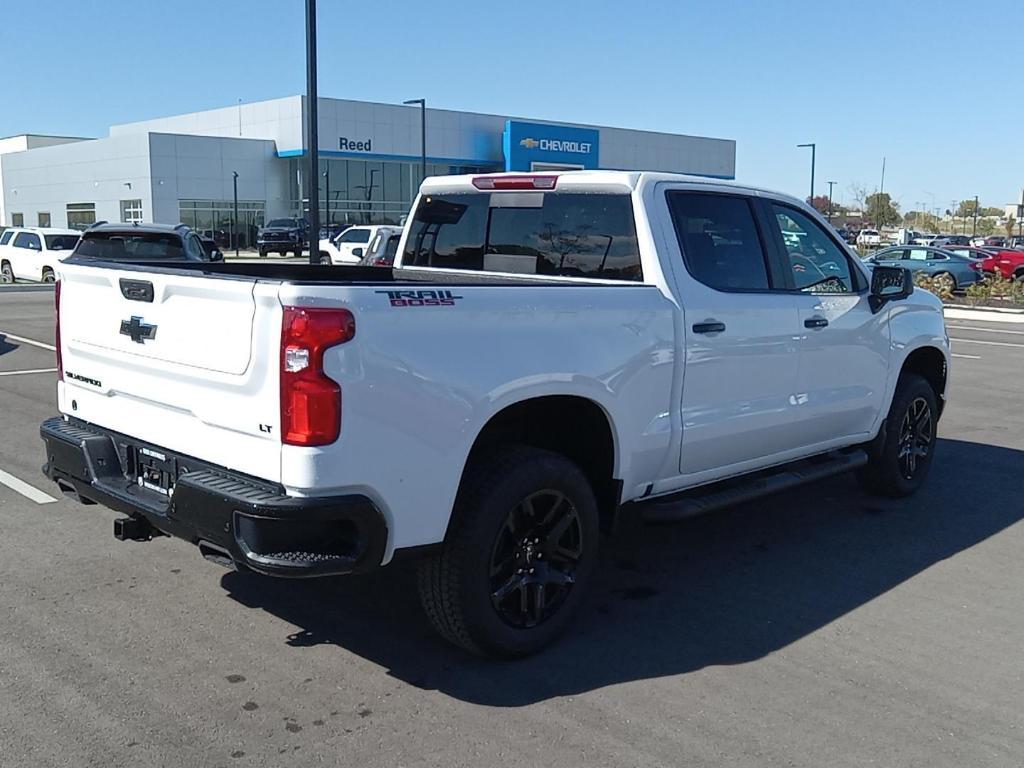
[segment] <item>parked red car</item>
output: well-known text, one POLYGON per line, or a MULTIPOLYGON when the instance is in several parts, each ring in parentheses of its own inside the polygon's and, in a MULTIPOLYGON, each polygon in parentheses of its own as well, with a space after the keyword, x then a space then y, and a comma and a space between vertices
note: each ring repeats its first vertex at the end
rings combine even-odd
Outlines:
POLYGON ((1024 282, 1024 251, 1018 250, 999 250, 981 263, 981 270, 986 273, 998 273, 1008 279, 1015 279, 1024 282))

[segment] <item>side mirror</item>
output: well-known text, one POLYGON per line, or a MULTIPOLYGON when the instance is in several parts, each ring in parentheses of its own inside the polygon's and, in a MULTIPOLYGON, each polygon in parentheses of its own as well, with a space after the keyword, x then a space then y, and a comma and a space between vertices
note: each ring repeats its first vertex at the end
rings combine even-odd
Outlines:
POLYGON ((362 258, 364 254, 364 248, 358 247, 353 249, 352 254, 355 258, 356 257, 362 258))
POLYGON ((214 249, 210 255, 210 262, 217 262, 224 261, 224 257, 222 252, 218 249, 214 249))
POLYGON ((884 305, 890 301, 902 300, 907 298, 913 293, 914 287, 912 272, 906 268, 876 265, 872 271, 869 301, 872 311, 877 313, 884 305))

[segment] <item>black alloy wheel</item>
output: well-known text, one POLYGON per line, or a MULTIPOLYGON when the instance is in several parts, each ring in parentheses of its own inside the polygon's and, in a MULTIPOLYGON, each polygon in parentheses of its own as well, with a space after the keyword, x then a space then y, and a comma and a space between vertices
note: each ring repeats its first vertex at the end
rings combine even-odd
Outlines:
POLYGON ((491 556, 489 573, 492 605, 504 622, 515 628, 530 628, 541 624, 560 609, 575 584, 575 572, 583 553, 583 539, 581 523, 576 508, 565 495, 553 488, 533 493, 511 509, 495 541, 491 556))
POLYGON ((919 466, 923 466, 931 450, 935 432, 931 406, 924 397, 917 397, 910 404, 900 426, 898 457, 902 476, 907 480, 913 480, 917 473, 919 466))

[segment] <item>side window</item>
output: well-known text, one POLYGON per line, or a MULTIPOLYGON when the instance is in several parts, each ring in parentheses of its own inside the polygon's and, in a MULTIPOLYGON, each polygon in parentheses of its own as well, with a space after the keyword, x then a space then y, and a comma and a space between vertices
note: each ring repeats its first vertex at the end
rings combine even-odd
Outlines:
POLYGON ((3 232, 0 236, 0 245, 6 245, 11 239, 13 235, 13 230, 8 230, 3 232))
POLYGON ((381 246, 382 241, 384 236, 383 232, 379 232, 374 239, 372 245, 369 247, 368 252, 374 254, 378 252, 381 246))
POLYGON ((366 243, 369 241, 370 231, 365 229, 357 229, 353 228, 344 232, 339 239, 339 243, 366 243))
POLYGON ((856 289, 850 263, 846 254, 817 223, 797 209, 773 203, 772 208, 781 231, 784 248, 798 290, 814 293, 853 293, 856 289))
POLYGON ((667 200, 686 268, 695 279, 712 288, 723 291, 768 290, 769 286, 767 264, 750 203, 745 197, 678 191, 668 191, 667 200))
POLYGON ((930 257, 930 252, 924 249, 910 249, 909 251, 909 255, 907 255, 908 252, 904 252, 904 258, 914 261, 927 261, 930 257))
POLYGON ((190 233, 183 238, 183 244, 185 257, 190 260, 203 260, 204 253, 201 243, 198 238, 194 233, 190 233))
POLYGON ((42 249, 41 240, 37 234, 28 232, 21 232, 16 237, 14 241, 14 247, 34 250, 39 251, 42 249))

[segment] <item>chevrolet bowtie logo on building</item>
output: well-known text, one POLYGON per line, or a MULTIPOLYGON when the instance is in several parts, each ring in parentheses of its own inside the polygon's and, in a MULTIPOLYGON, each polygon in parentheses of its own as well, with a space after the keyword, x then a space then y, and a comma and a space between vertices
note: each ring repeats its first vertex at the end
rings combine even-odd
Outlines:
POLYGON ((592 149, 592 143, 569 140, 524 138, 519 142, 521 146, 527 149, 539 149, 543 151, 547 151, 578 154, 589 154, 592 149))
POLYGON ((147 340, 151 340, 155 338, 157 327, 156 325, 146 324, 142 318, 138 316, 132 316, 130 320, 122 320, 120 326, 120 334, 129 336, 133 342, 143 344, 147 340))

